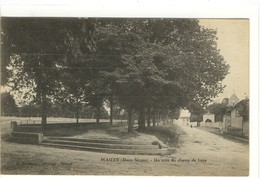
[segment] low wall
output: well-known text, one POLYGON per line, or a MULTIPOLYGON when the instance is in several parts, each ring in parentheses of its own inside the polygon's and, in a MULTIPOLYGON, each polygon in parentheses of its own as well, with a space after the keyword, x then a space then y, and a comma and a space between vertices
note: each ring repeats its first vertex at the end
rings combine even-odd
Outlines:
POLYGON ((231 125, 230 126, 234 128, 238 128, 242 129, 242 125, 243 119, 242 117, 238 117, 232 118, 231 116, 231 125))
POLYGON ((11 135, 10 139, 8 140, 10 141, 18 143, 29 144, 40 144, 42 142, 43 138, 43 134, 39 133, 35 133, 19 132, 13 132, 11 135))
POLYGON ((218 128, 222 129, 222 124, 223 126, 222 122, 201 122, 200 125, 202 126, 209 127, 218 128))
POLYGON ((243 124, 243 135, 249 137, 249 121, 244 121, 243 124))

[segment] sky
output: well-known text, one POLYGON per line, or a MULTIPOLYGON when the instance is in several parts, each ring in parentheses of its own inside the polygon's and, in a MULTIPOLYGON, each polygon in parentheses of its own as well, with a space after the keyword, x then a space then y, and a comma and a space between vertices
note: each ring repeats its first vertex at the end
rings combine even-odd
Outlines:
MULTIPOLYGON (((223 81, 223 85, 226 85, 226 87, 223 92, 224 93, 219 94, 215 101, 221 102, 223 98, 228 98, 234 93, 239 97, 237 98, 242 99, 249 95, 249 19, 200 19, 200 25, 206 28, 213 29, 217 31, 217 38, 218 36, 217 45, 220 50, 220 53, 224 58, 229 66, 230 64, 230 69, 229 73, 223 81)), ((190 114, 186 111, 182 111, 180 116, 187 116, 190 114)))

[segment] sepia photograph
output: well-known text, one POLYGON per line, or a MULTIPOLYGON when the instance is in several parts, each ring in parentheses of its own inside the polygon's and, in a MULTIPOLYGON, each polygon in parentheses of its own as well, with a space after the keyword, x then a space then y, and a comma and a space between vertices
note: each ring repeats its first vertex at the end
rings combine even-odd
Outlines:
POLYGON ((54 175, 159 176, 249 176, 250 117, 249 113, 250 93, 249 87, 250 41, 250 18, 166 18, 68 17, 1 17, 1 175, 54 175))

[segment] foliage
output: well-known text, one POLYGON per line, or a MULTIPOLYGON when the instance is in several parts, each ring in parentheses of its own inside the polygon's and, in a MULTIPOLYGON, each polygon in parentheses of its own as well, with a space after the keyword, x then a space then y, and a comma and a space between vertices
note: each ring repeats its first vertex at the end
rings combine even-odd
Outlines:
POLYGON ((245 99, 241 101, 237 104, 237 107, 236 105, 239 114, 243 117, 243 121, 248 121, 249 119, 249 99, 245 99))
POLYGON ((203 119, 203 115, 205 111, 203 107, 200 103, 196 102, 190 102, 188 106, 187 107, 187 108, 191 114, 190 119, 191 122, 201 122, 203 119))
POLYGON ((12 95, 10 93, 4 92, 6 93, 1 93, 1 115, 5 114, 12 115, 12 116, 18 113, 18 109, 14 99, 12 95))
POLYGON ((213 103, 207 107, 207 111, 211 113, 215 114, 215 119, 216 123, 218 121, 223 121, 223 116, 227 113, 230 108, 228 105, 228 103, 229 103, 227 98, 224 98, 222 102, 220 103, 216 103, 218 102, 213 103))
POLYGON ((83 107, 90 106, 96 111, 97 123, 105 102, 109 101, 112 112, 115 105, 119 105, 123 109, 127 110, 129 114, 129 127, 133 127, 133 112, 139 113, 139 129, 145 129, 145 111, 148 111, 149 119, 154 118, 156 114, 165 117, 171 115, 172 118, 177 118, 180 108, 188 108, 192 114, 200 115, 207 104, 222 91, 224 87, 221 82, 228 73, 229 67, 219 53, 216 43, 216 31, 201 27, 196 19, 86 19, 82 18, 64 19, 55 19, 12 18, 4 20, 3 26, 4 46, 11 59, 9 71, 18 71, 9 77, 9 82, 13 89, 21 91, 22 87, 31 88, 35 93, 35 97, 41 104, 44 119, 48 104, 61 108, 68 105, 79 117, 79 112, 83 107))

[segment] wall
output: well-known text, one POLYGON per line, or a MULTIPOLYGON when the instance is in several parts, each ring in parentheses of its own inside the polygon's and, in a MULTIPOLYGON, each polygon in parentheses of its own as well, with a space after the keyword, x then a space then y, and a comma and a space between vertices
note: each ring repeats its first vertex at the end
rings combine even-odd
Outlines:
POLYGON ((207 114, 203 115, 203 122, 206 122, 207 119, 212 120, 210 121, 215 122, 215 115, 211 114, 207 114))
POLYGON ((233 109, 231 113, 231 125, 230 126, 234 128, 241 128, 242 130, 242 124, 243 118, 240 116, 239 115, 237 110, 235 109, 233 109))
POLYGON ((228 128, 230 128, 229 131, 233 129, 232 128, 238 129, 236 134, 240 135, 244 134, 242 135, 249 137, 249 121, 244 121, 243 123, 242 119, 243 121, 242 117, 238 116, 236 112, 232 112, 231 115, 231 117, 229 116, 224 116, 223 121, 222 128, 223 126, 223 131, 224 133, 228 133, 228 128), (234 118, 231 118, 232 116, 234 118), (236 117, 237 116, 239 117, 236 117))
POLYGON ((223 132, 227 133, 228 131, 229 126, 230 128, 231 122, 231 117, 229 116, 224 116, 223 118, 222 129, 223 127, 223 132))
POLYGON ((243 124, 243 135, 249 137, 249 121, 244 121, 243 124))
POLYGON ((186 119, 187 118, 183 119, 174 120, 174 124, 175 123, 179 125, 184 125, 182 126, 186 125, 190 125, 188 124, 190 123, 188 118, 186 119))
POLYGON ((189 126, 196 127, 198 126, 197 123, 198 122, 191 122, 190 121, 189 126))
POLYGON ((223 123, 220 121, 218 122, 201 122, 200 125, 203 126, 209 127, 218 128, 222 130, 223 125, 222 127, 223 123))

